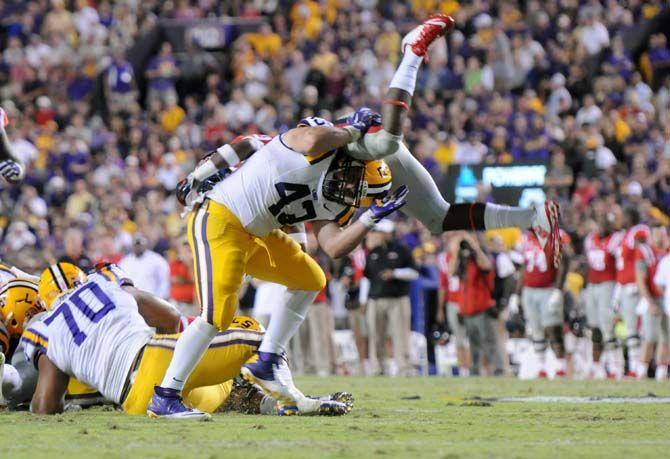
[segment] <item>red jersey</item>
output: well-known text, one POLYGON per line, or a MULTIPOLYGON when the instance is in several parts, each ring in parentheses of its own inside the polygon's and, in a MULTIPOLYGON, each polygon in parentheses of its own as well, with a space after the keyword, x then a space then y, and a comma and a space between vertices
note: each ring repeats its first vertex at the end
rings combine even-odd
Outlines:
POLYGON ((635 252, 634 257, 635 263, 642 262, 647 266, 647 271, 646 282, 645 282, 650 293, 653 298, 660 298, 663 294, 656 284, 653 281, 659 262, 665 253, 662 251, 652 248, 645 244, 641 244, 635 252))
POLYGON ((614 233, 607 236, 603 237, 597 232, 593 232, 588 235, 584 242, 584 248, 587 259, 588 267, 587 279, 588 283, 593 284, 615 281, 617 276, 615 253, 621 242, 622 233, 614 233))
MULTIPOLYGON (((541 246, 537 238, 533 232, 527 232, 524 236, 521 242, 521 251, 523 255, 525 263, 525 272, 523 278, 523 284, 525 287, 538 288, 548 288, 553 286, 556 278, 557 270, 552 263, 548 263, 544 249, 541 246)), ((569 244, 569 239, 568 234, 561 230, 560 235, 562 244, 569 244)))
POLYGON ((631 284, 636 282, 635 273, 636 242, 643 242, 649 240, 650 236, 650 231, 647 225, 640 224, 632 227, 629 230, 621 232, 621 240, 616 251, 617 282, 622 285, 631 284))
POLYGON ((437 259, 440 279, 440 289, 446 292, 445 301, 449 303, 454 303, 458 304, 460 300, 460 280, 458 276, 448 276, 448 267, 451 255, 449 252, 445 251, 439 254, 437 259))

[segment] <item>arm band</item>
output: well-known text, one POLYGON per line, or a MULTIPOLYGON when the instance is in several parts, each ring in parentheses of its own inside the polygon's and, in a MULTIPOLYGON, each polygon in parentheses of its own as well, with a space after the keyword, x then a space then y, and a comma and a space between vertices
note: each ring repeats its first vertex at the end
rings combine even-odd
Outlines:
POLYGON ((228 166, 234 166, 240 163, 241 161, 239 157, 233 148, 229 144, 225 144, 217 149, 216 152, 221 158, 225 160, 228 166))
POLYGON ((214 163, 210 158, 203 163, 194 170, 193 176, 198 182, 202 182, 219 171, 218 170, 214 163))

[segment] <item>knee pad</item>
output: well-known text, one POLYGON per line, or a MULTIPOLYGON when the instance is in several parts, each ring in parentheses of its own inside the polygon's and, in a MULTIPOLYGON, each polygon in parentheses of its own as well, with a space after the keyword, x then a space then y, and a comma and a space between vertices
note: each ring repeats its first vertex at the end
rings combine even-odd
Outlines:
POLYGON ((563 358, 565 354, 565 348, 563 332, 563 327, 559 325, 555 326, 547 327, 545 329, 545 333, 549 341, 551 347, 554 352, 558 358, 563 358))
POLYGON ((220 331, 223 331, 227 329, 232 321, 237 308, 238 299, 237 295, 227 295, 220 305, 216 305, 207 312, 204 308, 202 312, 203 313, 202 318, 215 327, 220 331))
POLYGON ((534 351, 537 353, 542 353, 546 351, 547 347, 547 340, 543 339, 539 340, 533 339, 532 342, 534 351))
POLYGON ((381 159, 394 153, 398 150, 399 145, 402 141, 402 136, 392 134, 384 129, 380 129, 379 131, 372 133, 367 133, 361 140, 371 159, 381 159))

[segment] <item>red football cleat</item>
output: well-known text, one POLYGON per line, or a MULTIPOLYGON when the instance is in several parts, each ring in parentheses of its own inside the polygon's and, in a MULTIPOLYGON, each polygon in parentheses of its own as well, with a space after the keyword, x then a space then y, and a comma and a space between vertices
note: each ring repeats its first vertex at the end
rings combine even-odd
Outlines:
POLYGON ((544 379, 548 378, 548 373, 544 370, 540 370, 538 373, 538 378, 544 379))
POLYGON ((536 208, 536 214, 531 228, 543 248, 548 259, 552 260, 555 268, 560 264, 562 247, 559 223, 560 215, 560 209, 558 204, 554 201, 546 201, 541 208, 536 208))
POLYGON ((567 375, 565 371, 566 370, 557 370, 555 374, 555 378, 565 378, 567 375))
POLYGON ((431 16, 422 23, 407 34, 402 40, 401 49, 405 52, 405 47, 409 45, 416 56, 425 57, 429 46, 437 39, 452 31, 455 25, 454 19, 447 15, 439 14, 431 16))

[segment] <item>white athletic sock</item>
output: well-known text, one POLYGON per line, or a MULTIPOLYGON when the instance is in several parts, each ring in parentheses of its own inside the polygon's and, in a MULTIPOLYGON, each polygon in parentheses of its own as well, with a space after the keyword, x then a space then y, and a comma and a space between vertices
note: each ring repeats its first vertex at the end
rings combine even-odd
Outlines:
POLYGON ((641 379, 646 379, 648 373, 649 363, 641 361, 638 361, 635 369, 637 377, 641 379))
POLYGON ((565 372, 567 367, 567 364, 566 359, 562 358, 557 358, 557 367, 556 372, 561 371, 565 372))
POLYGON ((289 340, 293 337, 304 320, 309 307, 314 301, 318 292, 314 291, 292 290, 286 290, 284 305, 277 310, 272 312, 269 324, 258 351, 268 353, 281 354, 285 353, 289 340))
POLYGON ((658 364, 656 368, 655 379, 658 381, 663 381, 667 380, 668 374, 668 365, 666 364, 658 364))
POLYGON ((489 203, 487 203, 485 208, 484 217, 484 221, 486 229, 506 228, 511 227, 517 227, 522 229, 526 229, 531 227, 535 213, 534 209, 507 206, 489 203))
POLYGON ((177 341, 171 362, 165 374, 161 387, 182 391, 186 381, 204 354, 218 330, 199 316, 186 328, 177 341))
POLYGON ((414 54, 410 47, 408 46, 404 54, 403 58, 394 75, 388 88, 398 88, 407 92, 412 96, 414 92, 418 71, 423 58, 414 54))
POLYGON ((5 393, 19 389, 22 383, 22 378, 16 368, 8 364, 4 364, 4 374, 2 382, 2 392, 5 393))

